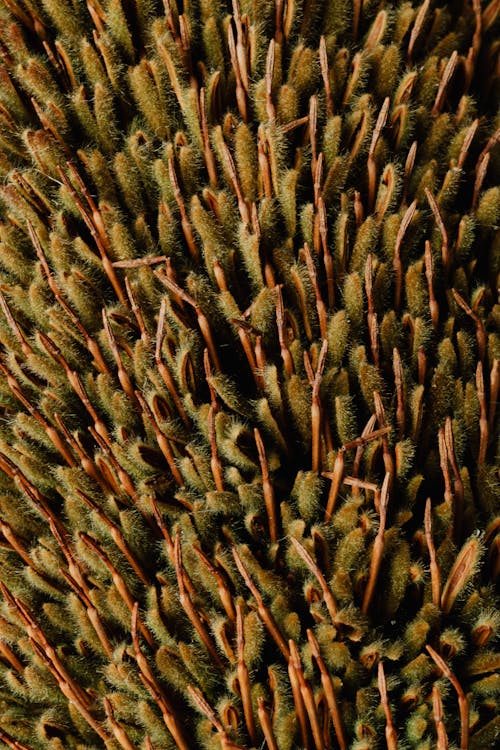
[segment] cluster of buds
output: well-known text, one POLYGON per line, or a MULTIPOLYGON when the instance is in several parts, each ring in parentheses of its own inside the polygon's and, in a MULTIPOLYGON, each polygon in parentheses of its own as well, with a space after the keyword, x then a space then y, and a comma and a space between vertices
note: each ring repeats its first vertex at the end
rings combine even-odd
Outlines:
POLYGON ((500 350, 498 289, 500 198, 500 84, 499 1, 245 0, 146 0, 4 0, 0 16, 0 742, 13 750, 366 750, 403 748, 482 750, 498 737, 498 655, 493 648, 500 626, 495 587, 500 570, 498 416, 500 350))

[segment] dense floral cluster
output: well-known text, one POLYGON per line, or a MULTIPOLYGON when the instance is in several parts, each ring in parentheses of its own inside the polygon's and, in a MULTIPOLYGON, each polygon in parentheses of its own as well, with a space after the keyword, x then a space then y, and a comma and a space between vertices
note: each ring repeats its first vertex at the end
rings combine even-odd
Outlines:
POLYGON ((500 264, 500 83, 499 0, 394 0, 3 0, 0 17, 0 744, 15 750, 267 750, 485 749, 498 737, 499 655, 493 651, 500 624, 494 585, 500 571, 498 391, 500 386, 498 275, 500 264))

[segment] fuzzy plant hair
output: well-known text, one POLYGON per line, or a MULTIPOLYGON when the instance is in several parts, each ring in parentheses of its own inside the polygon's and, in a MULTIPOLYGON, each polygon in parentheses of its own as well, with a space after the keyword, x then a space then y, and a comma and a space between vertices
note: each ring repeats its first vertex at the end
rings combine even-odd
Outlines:
POLYGON ((0 746, 22 750, 486 750, 500 737, 497 579, 500 572, 499 466, 500 308, 497 297, 500 267, 500 0, 1 0, 0 22, 0 746))

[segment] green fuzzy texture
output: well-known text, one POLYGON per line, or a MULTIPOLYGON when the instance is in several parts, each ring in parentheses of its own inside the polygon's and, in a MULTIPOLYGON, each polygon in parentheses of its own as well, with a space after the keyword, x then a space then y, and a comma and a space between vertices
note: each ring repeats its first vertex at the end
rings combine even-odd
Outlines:
POLYGON ((0 746, 16 750, 428 750, 493 748, 500 732, 498 667, 500 542, 499 323, 500 130, 498 44, 500 4, 494 0, 5 0, 0 11, 0 746))

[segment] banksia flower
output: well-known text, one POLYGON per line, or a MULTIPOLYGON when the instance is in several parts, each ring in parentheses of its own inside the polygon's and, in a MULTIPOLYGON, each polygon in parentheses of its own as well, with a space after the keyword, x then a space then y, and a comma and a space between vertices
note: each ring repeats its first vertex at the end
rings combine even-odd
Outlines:
POLYGON ((500 731, 497 711, 499 612, 495 589, 500 567, 498 392, 500 386, 499 271, 500 156, 499 0, 376 2, 357 0, 164 0, 160 2, 5 0, 0 9, 0 593, 0 744, 15 750, 244 750, 376 750, 493 747, 500 731))

